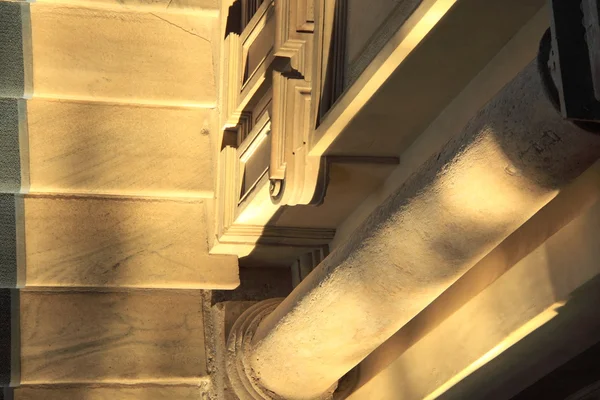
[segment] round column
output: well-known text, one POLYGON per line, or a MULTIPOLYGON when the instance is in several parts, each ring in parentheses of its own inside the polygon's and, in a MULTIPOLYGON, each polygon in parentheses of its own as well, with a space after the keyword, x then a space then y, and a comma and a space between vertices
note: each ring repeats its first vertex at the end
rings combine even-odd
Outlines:
POLYGON ((245 376, 237 394, 243 399, 270 399, 307 400, 331 398, 339 379, 428 305, 470 268, 555 196, 560 188, 587 169, 600 156, 600 137, 563 120, 547 95, 535 62, 529 65, 474 117, 459 135, 427 162, 356 230, 349 240, 330 255, 282 302, 271 301, 258 306, 244 317, 230 341, 231 358, 230 375, 245 376))

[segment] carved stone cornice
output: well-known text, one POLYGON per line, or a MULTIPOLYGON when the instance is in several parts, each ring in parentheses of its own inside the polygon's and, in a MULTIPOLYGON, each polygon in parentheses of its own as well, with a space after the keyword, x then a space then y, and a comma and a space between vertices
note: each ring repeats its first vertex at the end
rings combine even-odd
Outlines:
POLYGON ((342 82, 343 60, 343 47, 344 5, 322 0, 242 0, 241 9, 230 25, 240 27, 240 32, 230 31, 224 41, 223 57, 224 79, 221 102, 222 110, 221 128, 229 133, 219 156, 217 243, 219 249, 230 249, 229 245, 247 246, 237 253, 245 253, 251 244, 260 243, 318 248, 327 245, 333 236, 332 229, 322 231, 303 228, 272 227, 269 220, 281 206, 318 204, 323 200, 326 183, 326 163, 323 157, 309 157, 312 135, 322 114, 327 111, 326 104, 331 104, 339 90, 337 83, 342 82), (254 218, 256 213, 264 214, 264 218, 254 218))
POLYGON ((312 75, 312 60, 314 29, 314 2, 305 0, 284 0, 282 1, 277 1, 275 6, 276 14, 276 23, 275 52, 276 56, 290 59, 291 67, 310 82, 312 75))
POLYGON ((263 98, 268 97, 270 104, 268 112, 272 122, 271 135, 267 140, 272 141, 268 175, 271 180, 271 198, 274 203, 280 205, 315 204, 322 202, 322 188, 326 185, 324 164, 320 157, 308 157, 311 147, 311 135, 321 118, 339 95, 343 87, 345 3, 308 0, 289 0, 273 1, 244 0, 241 5, 241 33, 230 32, 225 40, 223 65, 225 69, 222 104, 222 129, 236 128, 238 132, 237 145, 241 147, 246 139, 248 121, 256 121, 265 109, 258 106, 265 103, 263 98))
MULTIPOLYGON (((246 134, 244 142, 237 148, 226 145, 219 154, 216 213, 217 217, 216 238, 212 248, 213 253, 234 253, 244 257, 256 246, 274 246, 291 247, 290 253, 295 253, 302 249, 317 249, 327 245, 335 235, 335 229, 261 225, 249 221, 247 214, 253 214, 255 210, 266 211, 252 204, 261 200, 259 194, 264 193, 268 195, 262 188, 269 183, 267 172, 268 164, 262 169, 260 161, 271 154, 267 151, 270 144, 271 126, 269 116, 266 112, 254 125, 252 130, 246 134)), ((248 123, 238 126, 238 132, 246 130, 248 123)))
POLYGON ((275 71, 273 75, 273 113, 272 117, 273 125, 271 163, 269 174, 271 181, 279 181, 279 187, 274 184, 271 195, 274 202, 288 205, 309 204, 313 199, 320 175, 320 158, 308 158, 309 137, 311 129, 310 113, 311 109, 311 85, 304 78, 281 72, 275 71))
POLYGON ((221 106, 222 110, 222 129, 229 128, 236 126, 242 113, 261 88, 270 78, 270 73, 274 57, 273 51, 275 28, 275 8, 273 0, 262 2, 240 34, 230 31, 224 41, 224 80, 221 106))
POLYGON ((284 0, 276 3, 277 33, 275 47, 276 56, 289 60, 287 69, 275 70, 273 74, 273 107, 274 145, 272 151, 270 177, 273 182, 272 199, 276 204, 288 205, 309 204, 319 204, 323 199, 327 172, 325 168, 326 164, 321 157, 308 157, 312 144, 311 137, 321 118, 328 110, 343 90, 343 79, 345 8, 345 2, 334 2, 299 0, 284 0))

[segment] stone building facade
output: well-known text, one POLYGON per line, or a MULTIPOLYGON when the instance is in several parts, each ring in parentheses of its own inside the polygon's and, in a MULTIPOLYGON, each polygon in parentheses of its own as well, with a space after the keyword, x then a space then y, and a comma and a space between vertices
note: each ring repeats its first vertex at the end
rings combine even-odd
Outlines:
POLYGON ((564 118, 549 27, 553 22, 550 7, 544 0, 120 0, 38 0, 34 2, 0 1, 0 378, 4 399, 29 400, 177 399, 250 400, 568 399, 594 399, 600 389, 600 262, 600 138, 592 124, 573 123, 564 118))

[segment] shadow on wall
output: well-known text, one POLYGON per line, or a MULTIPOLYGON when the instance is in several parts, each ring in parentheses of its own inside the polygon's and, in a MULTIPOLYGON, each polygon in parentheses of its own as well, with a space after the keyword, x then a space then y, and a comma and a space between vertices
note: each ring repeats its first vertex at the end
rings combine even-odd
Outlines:
POLYGON ((292 290, 292 278, 290 268, 280 267, 262 267, 255 265, 247 267, 240 266, 240 286, 234 290, 221 291, 213 289, 211 299, 212 305, 227 301, 260 301, 275 298, 286 297, 292 290))
POLYGON ((11 351, 12 347, 11 342, 11 289, 0 289, 0 369, 0 389, 5 386, 9 385, 11 381, 11 351))
POLYGON ((28 19, 29 4, 14 2, 0 2, 0 97, 11 98, 19 98, 23 97, 25 90, 25 73, 23 31, 24 30, 23 21, 28 19))
MULTIPOLYGON (((534 68, 528 67, 527 72, 520 75, 521 84, 517 88, 529 88, 502 97, 519 99, 512 107, 513 112, 510 119, 494 117, 495 108, 487 106, 467 125, 466 131, 478 130, 486 133, 491 146, 496 146, 506 156, 506 175, 518 174, 533 183, 532 187, 553 190, 560 187, 582 173, 598 156, 600 141, 590 133, 584 132, 561 119, 548 100, 535 102, 535 98, 545 96, 539 83, 539 77, 534 68), (528 118, 530 114, 536 117, 532 128, 528 118)), ((405 351, 518 262, 564 226, 586 208, 597 198, 597 193, 587 191, 586 184, 593 188, 593 181, 575 185, 546 206, 481 260, 457 282, 363 362, 365 366, 360 385, 367 383, 379 372, 383 370, 405 351)), ((490 184, 492 170, 486 170, 486 163, 481 163, 480 177, 472 176, 472 188, 453 188, 459 193, 479 192, 490 184)), ((437 159, 450 158, 454 148, 466 149, 469 143, 464 136, 451 141, 445 148, 448 153, 442 152, 437 159)), ((438 197, 438 203, 442 205, 450 201, 457 202, 458 210, 464 209, 464 215, 469 216, 469 198, 462 202, 460 195, 443 198, 438 197)), ((472 233, 491 222, 491 228, 495 225, 488 214, 474 219, 472 233)), ((498 199, 504 201, 508 193, 496 189, 498 199)), ((511 210, 508 204, 500 204, 498 209, 511 210)), ((508 200, 518 202, 519 198, 508 198, 508 200)), ((500 103, 494 107, 502 107, 507 105, 500 103)), ((482 238, 472 237, 476 243, 482 238)), ((477 210, 477 204, 473 204, 473 209, 477 210)), ((435 157, 428 164, 435 163, 435 157)), ((453 258, 450 252, 447 257, 453 258)))
MULTIPOLYGON (((95 286, 112 286, 122 280, 123 270, 120 265, 131 257, 131 244, 126 241, 132 236, 127 234, 128 217, 117 204, 126 200, 112 200, 108 202, 100 198, 88 198, 65 196, 45 202, 46 196, 35 196, 25 200, 25 211, 31 233, 26 236, 33 241, 28 243, 27 266, 39 278, 60 283, 62 269, 71 269, 80 272, 76 278, 84 286, 90 282, 95 286), (61 241, 60 237, 70 239, 67 249, 61 241)), ((64 364, 73 368, 71 379, 85 379, 109 376, 114 367, 114 361, 109 354, 110 347, 125 343, 132 328, 125 321, 136 322, 127 313, 127 296, 122 296, 123 301, 116 301, 104 293, 95 294, 99 303, 96 310, 89 308, 91 303, 82 291, 61 299, 61 292, 55 294, 47 293, 24 297, 21 314, 25 316, 22 353, 24 378, 33 377, 53 377, 53 364, 64 364), (65 311, 57 312, 53 307, 45 308, 48 304, 71 303, 65 311), (57 296, 38 303, 38 296, 57 296), (46 333, 41 336, 35 327, 39 323, 46 333), (70 346, 58 352, 68 342, 70 346)), ((78 153, 86 162, 75 157, 61 157, 66 161, 56 168, 69 174, 74 183, 79 175, 82 181, 89 179, 98 181, 104 178, 93 171, 80 169, 82 165, 89 165, 90 159, 102 164, 110 155, 95 152, 98 146, 88 146, 87 151, 78 153)), ((77 116, 82 121, 87 121, 79 129, 97 131, 102 129, 104 119, 101 113, 93 112, 77 116)), ((77 135, 78 132, 64 131, 65 135, 77 135)), ((30 121, 35 124, 45 121, 30 121)), ((130 371, 133 376, 137 371, 130 371)), ((67 117, 59 115, 54 118, 67 117)))
MULTIPOLYGON (((532 209, 550 199, 558 188, 580 174, 599 156, 600 140, 595 143, 568 123, 560 121, 560 115, 548 104, 539 104, 538 99, 542 90, 537 73, 534 68, 529 68, 518 78, 520 84, 513 85, 503 93, 503 98, 485 108, 467 125, 466 134, 449 143, 445 150, 434 158, 422 169, 427 172, 415 177, 402 189, 394 204, 386 210, 398 211, 425 190, 430 191, 423 214, 434 222, 423 232, 417 232, 419 224, 415 224, 415 235, 431 233, 437 225, 436 215, 428 215, 428 211, 441 212, 440 220, 449 215, 456 217, 457 226, 444 226, 447 233, 458 232, 462 236, 459 241, 438 234, 431 238, 414 237, 413 240, 419 254, 438 253, 440 262, 452 267, 476 262, 502 238, 504 233, 508 234, 515 224, 530 216, 522 212, 536 212, 532 209), (494 161, 506 159, 506 168, 493 171, 502 183, 511 179, 506 176, 520 176, 524 185, 528 181, 531 185, 516 193, 497 193, 501 203, 495 208, 490 206, 487 210, 498 210, 498 215, 483 215, 476 211, 487 209, 470 203, 458 204, 462 200, 477 201, 468 198, 469 188, 480 192, 482 198, 491 202, 494 194, 481 189, 491 187, 485 158, 477 159, 480 175, 462 179, 459 183, 465 185, 447 193, 435 191, 434 182, 445 174, 438 167, 446 167, 463 150, 483 137, 489 142, 482 146, 495 146, 496 153, 505 156, 494 161), (518 205, 522 193, 528 203, 522 208, 515 207, 515 215, 503 218, 502 212, 512 213, 510 202, 518 205), (506 118, 506 110, 512 106, 510 118, 506 118), (537 116, 533 126, 530 122, 531 115, 537 116), (443 215, 443 207, 447 207, 448 215, 443 215), (451 202, 457 202, 457 206, 451 207, 451 202), (484 132, 474 136, 473 132, 484 132), (493 218, 499 216, 497 224, 493 218), (512 102, 506 105, 507 98, 512 102)), ((482 273, 487 284, 479 284, 460 300, 454 302, 455 309, 448 308, 438 310, 441 316, 438 323, 483 289, 520 259, 549 237, 546 232, 529 241, 529 247, 510 257, 510 262, 499 261, 500 268, 489 274, 480 269, 472 274, 482 273)), ((334 252, 327 268, 321 268, 313 281, 323 281, 351 250, 364 245, 358 242, 367 235, 357 235, 357 241, 341 246, 342 251, 334 252)), ((433 293, 456 277, 447 276, 448 267, 445 272, 433 271, 429 289, 433 293)), ((386 224, 409 224, 419 220, 420 216, 398 217, 396 221, 385 221, 386 224)), ((362 285, 357 282, 358 292, 355 298, 369 298, 369 281, 362 285)), ((412 322, 415 330, 422 334, 433 327, 433 321, 421 320, 422 326, 412 322)), ((419 339, 414 338, 408 343, 390 345, 406 349, 419 339)), ((418 262, 413 262, 407 269, 422 267, 418 262)), ((501 250, 493 254, 501 258, 505 256, 501 250)), ((554 229, 559 229, 566 222, 561 220, 554 229)), ((386 364, 379 362, 377 368, 385 368, 386 364)), ((399 353, 396 348, 392 353, 395 359, 399 353)), ((384 321, 384 316, 376 315, 374 319, 380 318, 384 321)), ((506 189, 515 189, 510 185, 506 185, 506 189)), ((405 260, 392 260, 401 263, 405 260)))
POLYGON ((242 4, 241 0, 235 0, 229 8, 228 14, 226 22, 225 33, 224 40, 232 33, 239 35, 242 33, 242 4))
POLYGON ((586 350, 532 385, 516 396, 511 400, 525 400, 534 399, 557 400, 594 400, 599 398, 600 384, 600 352, 600 341, 586 350))
MULTIPOLYGON (((598 353, 600 333, 599 313, 597 307, 600 300, 600 277, 596 277, 577 289, 570 297, 564 306, 558 308, 556 316, 502 353, 492 361, 483 366, 443 394, 439 399, 456 400, 467 398, 483 398, 491 400, 504 400, 518 392, 542 377, 560 364, 568 362, 573 354, 578 354, 597 343, 595 352, 598 353), (580 329, 581 321, 591 321, 585 329, 580 329), (569 335, 564 337, 566 327, 573 327, 568 330, 569 335)), ((587 385, 600 379, 597 359, 592 363, 596 370, 586 370, 587 374, 577 375, 575 380, 566 382, 550 395, 546 393, 543 397, 529 396, 527 391, 512 398, 516 400, 538 398, 548 400, 565 400, 569 395, 587 385)))
MULTIPOLYGON (((572 184, 563 189, 560 194, 487 255, 431 304, 364 361, 359 386, 365 385, 443 322, 480 293, 535 249, 544 249, 543 266, 546 272, 548 289, 553 291, 552 297, 558 301, 568 298, 571 283, 590 279, 590 266, 595 265, 596 249, 600 248, 596 233, 600 218, 600 208, 596 206, 586 213, 600 198, 598 183, 600 176, 600 164, 596 163, 572 184), (567 229, 559 241, 545 245, 546 241, 563 228, 567 229), (588 252, 569 253, 568 248, 588 249, 588 252), (583 265, 588 267, 571 270, 566 265, 583 265), (577 218, 577 224, 566 226, 577 218)), ((482 378, 495 367, 489 366, 473 374, 447 393, 450 398, 460 398, 465 395, 464 391, 483 386, 491 388, 485 396, 490 399, 494 388, 500 387, 500 378, 496 376, 497 383, 493 384, 482 378)), ((562 319, 574 318, 570 313, 584 300, 578 301, 576 295, 559 312, 559 316, 540 328, 544 332, 552 332, 553 327, 560 326, 562 319)), ((528 361, 522 346, 512 353, 522 356, 519 366, 528 361)), ((499 318, 499 311, 494 309, 494 304, 490 304, 489 315, 492 319, 499 318)), ((575 293, 592 293, 582 288, 575 293)), ((594 314, 593 310, 584 310, 590 317, 594 314)), ((408 378, 401 387, 410 387, 408 378)), ((504 387, 514 386, 518 390, 517 382, 504 387)), ((485 324, 485 321, 477 321, 473 324, 485 324)), ((524 292, 521 288, 513 294, 524 292)), ((600 318, 596 312, 595 319, 600 318)))

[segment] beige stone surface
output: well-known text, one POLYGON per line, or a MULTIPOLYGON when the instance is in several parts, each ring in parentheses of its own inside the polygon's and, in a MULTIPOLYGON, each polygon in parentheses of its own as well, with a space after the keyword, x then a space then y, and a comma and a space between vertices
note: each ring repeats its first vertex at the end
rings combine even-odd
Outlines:
POLYGON ((426 310, 368 357, 361 365, 361 381, 358 389, 349 399, 353 400, 466 399, 507 399, 597 341, 600 330, 597 305, 600 300, 600 247, 597 232, 600 225, 600 164, 596 165, 565 191, 504 242, 478 265, 476 274, 468 273, 444 294, 445 300, 426 310), (486 281, 492 283, 456 310, 445 310, 445 306, 454 306, 473 287, 482 286, 486 281), (550 237, 529 254, 523 254, 544 235, 550 237), (471 384, 456 388, 459 383, 475 373, 479 374, 471 384), (428 332, 422 333, 428 325, 432 325, 428 332), (444 394, 453 388, 452 396, 444 394), (498 280, 489 279, 499 275, 498 280))
MULTIPOLYGON (((543 8, 516 34, 446 108, 440 114, 412 143, 400 156, 401 162, 378 189, 372 191, 367 199, 342 223, 337 228, 336 237, 331 244, 333 249, 343 243, 351 234, 368 216, 372 212, 408 179, 422 163, 442 149, 445 144, 459 133, 464 125, 505 85, 536 56, 539 46, 539 40, 548 26, 549 16, 547 8, 543 8)), ((398 125, 399 130, 406 125, 398 125)))
POLYGON ((48 193, 109 194, 129 196, 196 197, 209 198, 213 196, 213 184, 211 144, 210 139, 211 115, 215 110, 183 108, 143 107, 138 106, 72 102, 34 99, 28 102, 27 107, 31 193, 48 193))
POLYGON ((331 162, 329 166, 329 181, 326 195, 323 202, 319 207, 300 205, 292 207, 285 207, 269 221, 272 225, 283 226, 293 226, 318 228, 335 228, 344 221, 346 217, 356 209, 385 179, 397 164, 384 164, 339 163, 331 162))
MULTIPOLYGON (((342 155, 396 156, 405 150, 497 53, 544 4, 544 0, 511 0, 502 2, 441 0, 424 0, 400 29, 383 25, 381 29, 382 38, 389 38, 379 52, 377 46, 369 45, 356 62, 347 66, 345 79, 354 82, 337 101, 314 133, 310 156, 318 156, 323 154, 342 155), (373 132, 369 136, 363 132, 373 132)), ((407 0, 399 3, 399 10, 412 2, 407 0)), ((387 0, 376 0, 375 7, 379 3, 392 4, 387 0)), ((372 3, 364 1, 364 7, 372 3)), ((361 33, 350 29, 355 34, 361 33)))
POLYGON ((119 292, 45 292, 21 291, 21 380, 22 384, 117 382, 124 383, 147 382, 160 382, 199 383, 206 378, 206 368, 202 306, 202 294, 198 291, 152 291, 119 292))
POLYGON ((178 288, 235 288, 239 283, 237 261, 235 256, 218 256, 208 255, 205 212, 203 202, 191 202, 82 198, 27 197, 24 203, 26 270, 26 286, 125 287, 178 288))
POLYGON ((354 61, 364 49, 368 42, 376 32, 397 7, 402 7, 406 10, 405 14, 409 15, 412 10, 420 1, 409 1, 408 6, 403 4, 408 2, 402 0, 373 0, 369 1, 357 0, 348 0, 347 45, 347 57, 349 61, 354 61))
MULTIPOLYGON (((254 301, 225 301, 216 303, 210 310, 213 327, 212 334, 215 345, 213 349, 213 367, 218 371, 224 371, 224 373, 218 373, 211 377, 211 381, 214 392, 214 398, 220 400, 239 400, 231 390, 229 380, 226 373, 227 368, 226 359, 228 349, 223 344, 227 342, 231 329, 239 316, 254 304, 254 301)), ((208 353, 210 358, 210 350, 208 353)))
POLYGON ((167 11, 171 13, 180 13, 216 14, 218 10, 219 4, 219 0, 36 0, 40 3, 52 3, 65 5, 66 4, 77 6, 90 7, 102 7, 126 10, 151 11, 167 11))
POLYGON ((180 400, 198 400, 204 392, 202 388, 195 386, 162 386, 140 387, 73 387, 63 388, 41 387, 22 387, 15 389, 14 396, 14 400, 163 400, 167 399, 180 400))
POLYGON ((327 393, 338 380, 419 313, 481 259, 554 197, 560 188, 579 175, 600 156, 600 139, 563 120, 546 98, 534 60, 487 104, 442 151, 424 163, 412 177, 386 200, 355 232, 346 243, 335 250, 261 323, 252 338, 253 347, 247 359, 252 380, 286 399, 302 400, 313 399, 327 393))
POLYGON ((160 12, 148 13, 103 9, 79 8, 68 5, 36 3, 31 5, 34 97, 43 97, 150 104, 181 105, 214 107, 216 99, 211 40, 213 18, 160 12))

